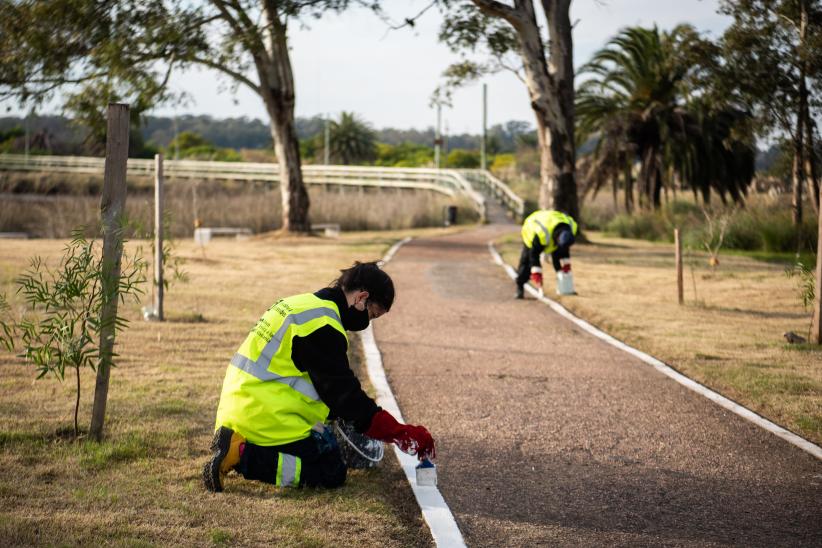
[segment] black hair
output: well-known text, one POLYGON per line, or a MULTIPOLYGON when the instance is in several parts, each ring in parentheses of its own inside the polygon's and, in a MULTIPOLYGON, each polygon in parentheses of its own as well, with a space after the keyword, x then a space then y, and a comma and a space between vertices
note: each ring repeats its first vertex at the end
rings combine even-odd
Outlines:
POLYGON ((394 285, 389 275, 380 268, 377 262, 362 262, 356 261, 353 266, 347 269, 341 270, 341 274, 333 283, 333 287, 339 287, 345 292, 360 290, 369 292, 368 300, 375 302, 386 312, 390 311, 395 295, 394 285))

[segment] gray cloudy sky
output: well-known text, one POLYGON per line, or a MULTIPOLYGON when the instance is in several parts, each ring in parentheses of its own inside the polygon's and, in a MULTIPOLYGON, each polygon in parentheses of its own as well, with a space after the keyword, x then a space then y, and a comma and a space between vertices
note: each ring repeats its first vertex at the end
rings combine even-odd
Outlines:
MULTIPOLYGON (((458 57, 436 41, 441 16, 434 8, 425 13, 414 28, 387 32, 387 25, 366 9, 353 9, 342 14, 309 21, 305 27, 293 22, 289 30, 297 92, 297 116, 308 116, 326 113, 336 116, 342 110, 353 111, 376 127, 425 128, 435 125, 435 112, 428 106, 431 93, 440 82, 443 70, 458 57)), ((622 27, 638 25, 649 26, 654 24, 666 30, 684 21, 717 38, 729 23, 729 18, 717 14, 718 0, 573 0, 570 19, 577 22, 574 28, 575 66, 583 63, 622 27)), ((178 73, 170 82, 174 90, 188 92, 190 99, 187 105, 174 108, 159 108, 153 114, 168 116, 177 113, 208 114, 218 118, 242 116, 266 119, 260 98, 241 87, 234 96, 228 90, 228 82, 209 71, 192 70, 178 73)), ((488 126, 510 120, 533 120, 525 87, 512 73, 504 72, 486 79, 489 95, 488 126)), ((454 94, 454 106, 443 111, 444 126, 452 133, 478 133, 481 129, 481 84, 475 83, 454 94)), ((386 0, 384 9, 396 20, 416 14, 429 0, 386 0)), ((13 107, 9 114, 20 113, 13 107)))

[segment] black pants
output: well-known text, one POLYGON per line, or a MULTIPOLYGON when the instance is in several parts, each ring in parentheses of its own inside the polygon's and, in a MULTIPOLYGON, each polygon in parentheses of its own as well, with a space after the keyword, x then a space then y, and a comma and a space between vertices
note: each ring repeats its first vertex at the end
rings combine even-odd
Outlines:
POLYGON ((312 431, 309 437, 282 446, 262 446, 246 443, 240 462, 235 469, 247 479, 261 481, 276 485, 278 465, 280 454, 293 455, 301 460, 301 469, 299 486, 335 488, 343 485, 347 474, 347 468, 341 456, 340 450, 332 433, 327 430, 327 435, 312 431))
MULTIPOLYGON (((516 283, 518 287, 522 287, 529 280, 531 267, 540 265, 537 252, 535 260, 535 254, 532 249, 523 244, 517 272, 516 283)), ((554 269, 557 273, 561 268, 560 260, 570 258, 569 250, 566 248, 564 249, 558 249, 551 253, 551 257, 554 269)))
POLYGON ((531 261, 531 249, 524 245, 523 244, 517 272, 516 283, 518 287, 523 287, 530 277, 531 261))

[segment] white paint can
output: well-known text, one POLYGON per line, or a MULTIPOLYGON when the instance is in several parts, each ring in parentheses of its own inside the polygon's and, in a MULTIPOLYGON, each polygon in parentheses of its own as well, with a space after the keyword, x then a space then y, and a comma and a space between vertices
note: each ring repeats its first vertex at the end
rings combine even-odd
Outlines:
POLYGON ((574 285, 573 276, 572 272, 568 271, 568 272, 559 271, 557 274, 557 286, 556 291, 558 295, 575 295, 576 293, 574 285))

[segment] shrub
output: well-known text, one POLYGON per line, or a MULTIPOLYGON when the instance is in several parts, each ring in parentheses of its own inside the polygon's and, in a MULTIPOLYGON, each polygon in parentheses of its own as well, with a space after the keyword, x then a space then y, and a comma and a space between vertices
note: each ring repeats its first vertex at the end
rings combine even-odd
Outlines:
POLYGON ((461 149, 455 149, 449 153, 446 159, 446 167, 460 169, 472 169, 480 167, 480 156, 478 152, 461 149))
POLYGON ((735 215, 732 219, 725 238, 726 247, 733 249, 748 250, 759 250, 763 248, 763 239, 757 221, 748 212, 742 212, 735 215))
POLYGON ((620 214, 614 217, 606 226, 606 231, 625 238, 643 239, 655 241, 662 240, 670 240, 672 237, 672 228, 661 212, 643 212, 635 215, 620 214))
POLYGON ((392 167, 421 167, 429 165, 433 162, 434 154, 433 149, 427 146, 418 144, 406 142, 398 145, 393 145, 382 143, 377 143, 377 157, 374 165, 392 167))
MULTIPOLYGON (((727 228, 724 235, 722 248, 752 251, 781 252, 815 251, 818 237, 816 218, 806 218, 798 229, 793 226, 790 210, 778 204, 759 202, 754 198, 746 209, 736 209, 731 211, 727 228)), ((623 237, 660 241, 673 241, 673 228, 678 227, 683 231, 683 241, 686 246, 702 249, 706 241, 711 240, 701 206, 693 203, 679 200, 671 202, 657 211, 641 211, 632 215, 618 214, 608 220, 607 212, 599 216, 595 207, 584 209, 584 221, 590 228, 602 228, 607 232, 623 237)), ((723 215, 723 209, 715 208, 712 215, 723 215)))
POLYGON ((507 153, 509 154, 497 154, 494 159, 489 168, 494 173, 504 172, 516 167, 516 158, 514 154, 507 153))

